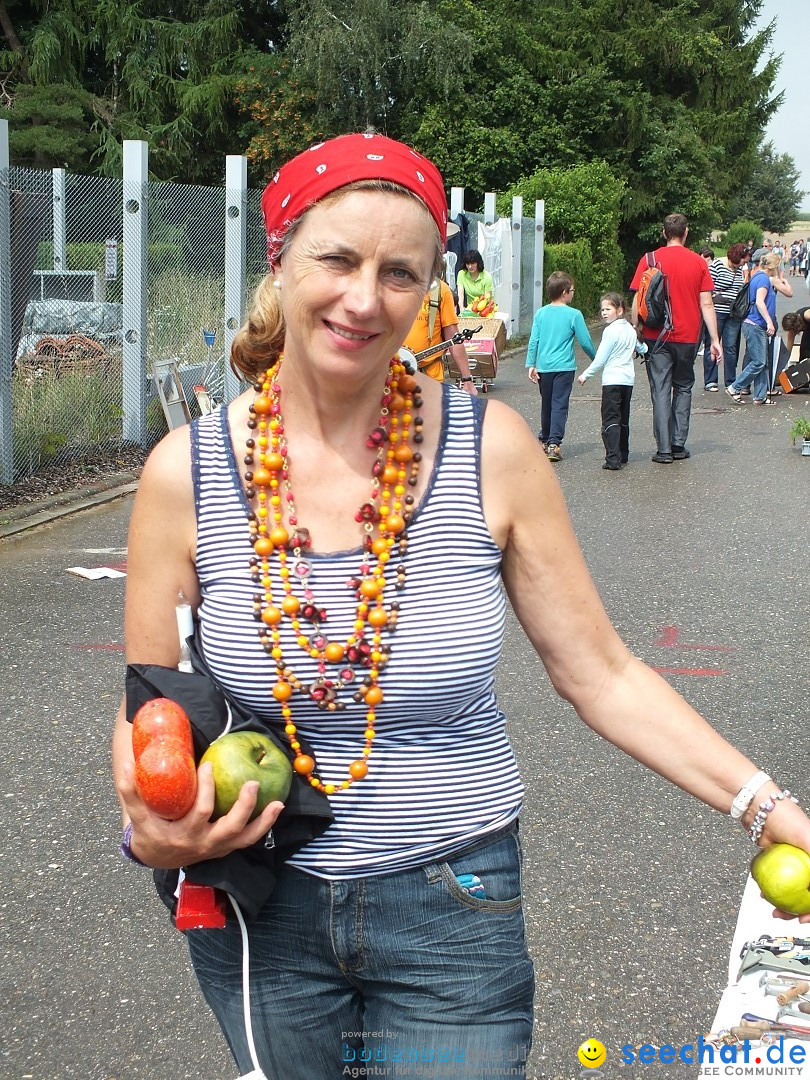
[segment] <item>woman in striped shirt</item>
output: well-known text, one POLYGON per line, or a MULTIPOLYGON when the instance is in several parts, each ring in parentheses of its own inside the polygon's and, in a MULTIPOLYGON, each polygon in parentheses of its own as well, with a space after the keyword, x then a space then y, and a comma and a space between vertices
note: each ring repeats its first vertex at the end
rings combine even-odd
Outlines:
MULTIPOLYGON (((724 385, 729 387, 736 377, 738 363, 742 321, 731 313, 731 309, 735 298, 748 279, 744 266, 747 252, 745 244, 734 244, 729 247, 725 258, 719 257, 709 262, 709 271, 714 283, 713 300, 716 312, 718 333, 723 349, 724 385)), ((704 390, 712 392, 718 392, 718 362, 711 357, 708 340, 705 340, 703 360, 704 372, 704 390)))
MULTIPOLYGON (((122 854, 171 876, 246 849, 245 871, 238 882, 222 877, 236 916, 224 928, 187 931, 194 971, 241 1070, 256 1080, 338 1080, 354 1062, 391 1062, 393 1075, 415 1078, 442 1061, 456 1078, 480 1076, 481 1062, 507 1059, 512 1075, 524 1075, 533 1022, 533 973, 524 935, 518 831, 522 786, 493 686, 504 633, 507 596, 555 686, 593 730, 710 805, 727 812, 752 775, 753 765, 719 736, 664 680, 627 650, 607 618, 577 545, 561 492, 531 429, 515 412, 430 380, 417 382, 396 357, 440 263, 447 216, 442 176, 423 156, 382 136, 358 133, 319 144, 281 168, 262 196, 270 270, 232 350, 233 363, 254 385, 224 409, 167 435, 146 464, 133 513, 128 560, 126 631, 128 661, 174 667, 179 655, 174 605, 181 589, 198 613, 203 656, 220 687, 288 743, 295 784, 319 791, 335 813, 332 825, 278 868, 274 891, 248 923, 239 902, 263 874, 260 851, 282 808, 273 802, 253 818, 258 785, 246 782, 230 812, 212 821, 213 778, 201 765, 195 806, 179 821, 165 821, 147 808, 136 792, 130 728, 121 710, 114 739, 114 770, 127 828, 122 854)), ((765 823, 764 842, 791 841, 810 849, 810 822, 796 805, 783 797, 765 823)), ((766 778, 754 786, 765 795, 777 789, 766 778)))

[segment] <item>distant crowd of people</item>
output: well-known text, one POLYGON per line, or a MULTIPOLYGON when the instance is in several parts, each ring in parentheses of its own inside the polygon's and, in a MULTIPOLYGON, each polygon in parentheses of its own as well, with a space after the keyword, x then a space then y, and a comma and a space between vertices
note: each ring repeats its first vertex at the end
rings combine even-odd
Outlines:
MULTIPOLYGON (((634 298, 629 308, 623 295, 610 291, 600 298, 600 314, 605 326, 597 349, 581 312, 571 305, 576 287, 571 275, 557 270, 546 280, 547 303, 535 312, 526 358, 529 378, 538 386, 541 399, 539 442, 551 462, 560 462, 574 380, 583 385, 599 373, 602 381, 601 433, 605 449, 604 470, 618 471, 628 462, 630 405, 637 361, 645 364, 653 404, 654 463, 667 464, 691 457, 687 447, 696 359, 702 360, 704 392, 719 393, 721 369, 724 392, 737 404, 770 405, 779 394, 772 355, 777 333, 776 294, 793 297, 789 274, 806 277, 809 241, 795 240, 787 251, 782 241, 765 238, 760 246, 735 242, 721 256, 708 246, 695 253, 687 247, 688 223, 683 214, 671 214, 663 221, 662 244, 653 253, 655 263, 667 276, 673 326, 663 331, 643 325, 635 300, 647 259, 642 257, 629 286, 634 298), (577 378, 575 341, 592 361, 577 378), (735 300, 747 285, 747 314, 742 318, 735 300)), ((457 307, 463 309, 485 292, 494 293, 495 285, 478 249, 467 250, 456 280, 458 301, 444 281, 434 281, 404 345, 415 356, 443 343, 460 376, 459 383, 473 396, 477 391, 464 344, 446 342, 459 334, 457 307)), ((800 359, 810 358, 810 305, 785 315, 783 321, 788 355, 798 339, 800 359)), ((442 380, 445 370, 440 352, 418 362, 423 373, 442 380)))
MULTIPOLYGON (((646 254, 639 262, 630 285, 633 299, 628 322, 625 298, 614 292, 601 296, 600 313, 606 327, 597 350, 579 310, 568 310, 576 285, 569 275, 557 272, 547 279, 548 305, 535 313, 526 361, 530 378, 538 384, 542 401, 539 440, 550 461, 559 462, 576 369, 575 340, 593 362, 578 378, 580 384, 602 372, 602 437, 605 449, 604 469, 617 472, 628 462, 630 403, 637 359, 645 364, 652 399, 655 448, 651 461, 665 465, 691 457, 687 444, 697 356, 702 358, 704 391, 717 394, 721 365, 725 392, 737 406, 746 404, 748 397, 757 407, 772 404, 781 391, 775 384, 776 365, 771 361, 777 332, 776 295, 794 296, 786 275, 784 244, 767 239, 755 250, 753 243, 731 245, 722 257, 707 247, 696 253, 685 246, 690 228, 684 214, 669 214, 662 224, 663 244, 653 252, 654 262, 667 277, 672 325, 663 329, 645 326, 638 312, 637 295, 648 260, 646 254), (747 286, 747 313, 742 317, 734 301, 747 286)), ((800 334, 799 359, 810 358, 810 307, 804 307, 783 317, 788 355, 800 334)), ((790 263, 806 276, 807 246, 798 240, 789 252, 790 263)))

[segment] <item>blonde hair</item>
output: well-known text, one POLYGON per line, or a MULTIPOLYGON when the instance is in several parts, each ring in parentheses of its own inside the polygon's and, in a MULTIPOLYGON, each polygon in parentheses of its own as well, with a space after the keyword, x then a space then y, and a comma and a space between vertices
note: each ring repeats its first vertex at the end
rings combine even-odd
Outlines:
MULTIPOLYGON (((231 368, 238 377, 255 382, 267 368, 276 362, 283 351, 286 332, 279 290, 274 287, 274 277, 271 271, 262 279, 254 294, 252 306, 245 322, 233 339, 230 360, 231 368)), ((379 179, 358 181, 335 190, 313 205, 323 206, 337 201, 344 195, 353 191, 364 190, 406 196, 417 201, 423 208, 431 229, 435 247, 431 278, 441 274, 444 268, 442 239, 426 205, 415 193, 393 182, 379 179)), ((278 260, 281 264, 311 206, 289 226, 282 243, 278 260)), ((429 287, 429 280, 425 285, 425 292, 429 287)))
POLYGON ((778 254, 772 253, 762 257, 760 264, 761 268, 765 269, 769 276, 774 276, 775 272, 781 267, 782 257, 778 254))

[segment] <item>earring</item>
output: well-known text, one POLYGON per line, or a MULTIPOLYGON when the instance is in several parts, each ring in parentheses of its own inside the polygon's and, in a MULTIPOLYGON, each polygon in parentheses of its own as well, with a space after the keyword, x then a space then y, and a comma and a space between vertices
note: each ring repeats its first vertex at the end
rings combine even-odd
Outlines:
POLYGON ((282 283, 280 279, 274 279, 274 287, 277 289, 281 289, 282 285, 282 283))

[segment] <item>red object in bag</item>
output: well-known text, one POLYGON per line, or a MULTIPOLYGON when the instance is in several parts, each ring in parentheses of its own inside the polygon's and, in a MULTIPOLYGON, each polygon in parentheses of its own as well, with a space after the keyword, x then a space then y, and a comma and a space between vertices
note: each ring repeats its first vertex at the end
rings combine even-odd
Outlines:
POLYGON ((175 923, 178 930, 207 929, 223 929, 226 925, 226 894, 222 891, 209 886, 192 883, 184 878, 180 886, 175 917, 175 923))

